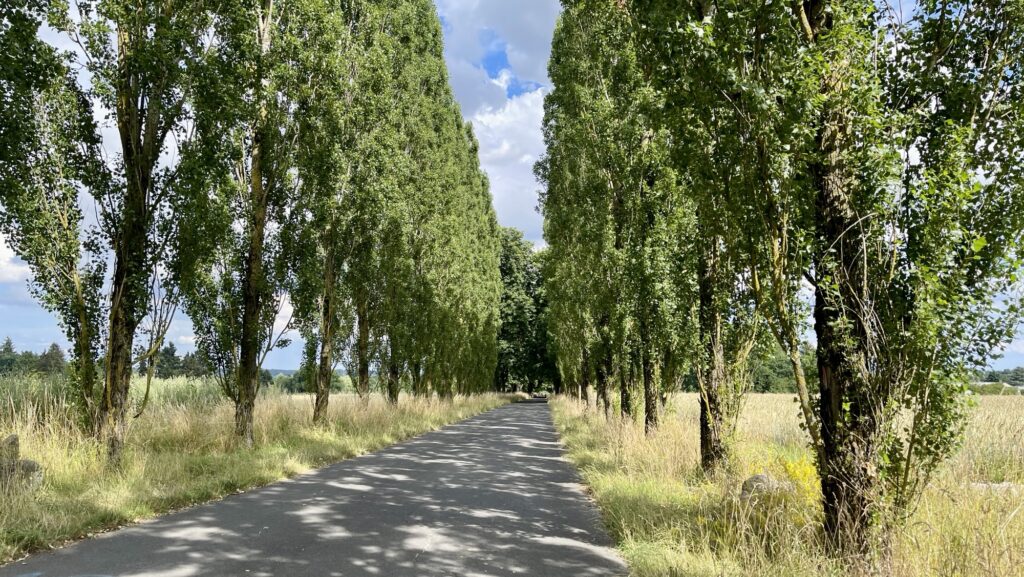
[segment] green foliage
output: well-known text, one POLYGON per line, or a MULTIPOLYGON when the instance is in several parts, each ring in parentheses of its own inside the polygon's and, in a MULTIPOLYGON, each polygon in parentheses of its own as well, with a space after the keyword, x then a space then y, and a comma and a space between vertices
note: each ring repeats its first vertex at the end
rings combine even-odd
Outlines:
POLYGON ((613 373, 619 374, 625 396, 635 381, 643 384, 647 422, 656 420, 658 390, 663 379, 667 390, 677 386, 688 356, 671 352, 687 346, 692 315, 692 282, 676 272, 688 258, 693 222, 692 204, 681 193, 678 176, 668 162, 668 133, 655 127, 651 115, 663 104, 644 78, 630 21, 615 1, 591 3, 567 2, 556 29, 549 71, 555 89, 545 98, 545 138, 549 151, 536 167, 537 176, 546 186, 541 199, 548 249, 544 272, 545 290, 550 303, 549 329, 561 376, 577 392, 596 376, 599 400, 606 406, 613 373))
POLYGON ((8 336, 0 348, 0 374, 18 374, 25 375, 36 373, 47 375, 64 376, 68 366, 64 353, 57 343, 51 344, 44 353, 38 354, 28 351, 16 352, 13 342, 8 336))
MULTIPOLYGON (((106 267, 95 231, 83 231, 79 193, 98 197, 106 192, 109 177, 99 155, 99 139, 90 101, 76 83, 69 58, 36 37, 47 11, 52 8, 47 2, 16 2, 4 8, 0 28, 0 48, 3 71, 0 76, 0 118, 4 118, 0 138, 0 233, 32 271, 30 290, 44 308, 55 314, 72 346, 72 376, 78 390, 78 399, 84 420, 92 421, 98 352, 103 333, 101 291, 106 267)), ((63 370, 63 358, 54 361, 53 370, 63 370)))
POLYGON ((800 334, 809 321, 798 293, 801 283, 812 284, 818 367, 805 375, 821 374, 817 397, 802 391, 805 423, 812 433, 823 483, 826 529, 835 544, 856 555, 864 555, 873 533, 892 512, 901 517, 913 504, 937 466, 956 447, 963 421, 963 392, 968 368, 984 363, 1020 322, 1023 214, 1020 170, 1021 132, 1021 8, 1015 3, 920 2, 906 19, 863 0, 788 3, 694 2, 682 7, 658 0, 629 2, 652 84, 666 102, 658 118, 675 135, 673 160, 685 182, 693 184, 702 239, 722 236, 696 262, 724 280, 739 272, 742 282, 701 284, 701 330, 705 334, 704 297, 731 323, 761 313, 798 371, 800 334), (751 289, 755 310, 729 286, 751 289), (896 417, 911 413, 909 425, 896 417))
POLYGON ((503 287, 501 299, 501 326, 498 337, 498 364, 495 376, 495 388, 501 391, 524 389, 531 393, 540 385, 554 381, 555 363, 548 350, 548 312, 541 272, 544 253, 535 253, 531 243, 523 239, 522 232, 504 226, 501 230, 502 239, 501 272, 503 287))

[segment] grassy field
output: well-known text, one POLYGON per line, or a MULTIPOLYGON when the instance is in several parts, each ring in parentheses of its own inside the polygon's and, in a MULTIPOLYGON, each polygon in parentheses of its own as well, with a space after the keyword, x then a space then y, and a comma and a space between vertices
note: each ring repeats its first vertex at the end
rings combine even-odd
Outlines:
POLYGON ((115 473, 106 468, 101 444, 82 434, 67 420, 67 400, 60 381, 38 377, 0 377, 0 437, 15 432, 21 439, 23 457, 41 462, 46 473, 42 489, 31 495, 3 495, 0 510, 0 564, 28 552, 158 514, 299 474, 312 468, 374 450, 508 402, 510 397, 487 395, 460 398, 447 402, 402 397, 398 408, 375 396, 367 405, 350 395, 336 395, 331 399, 329 424, 319 428, 311 426, 312 402, 309 396, 268 392, 258 401, 256 415, 256 446, 251 450, 238 450, 233 439, 233 407, 212 383, 174 379, 158 382, 146 413, 131 425, 123 470, 115 473))
MULTIPOLYGON (((683 394, 671 398, 663 426, 653 438, 644 438, 642 425, 606 420, 593 409, 563 398, 553 402, 554 415, 572 461, 578 465, 635 577, 787 576, 843 576, 842 563, 825 559, 817 545, 818 478, 799 421, 798 406, 790 395, 749 395, 741 418, 731 473, 708 481, 699 471, 698 406, 697 395, 683 394), (739 487, 745 478, 761 472, 794 482, 795 495, 755 506, 739 501, 739 487)), ((895 577, 1024 577, 1024 397, 979 397, 962 449, 942 469, 894 544, 895 577), (982 484, 1013 483, 1009 488, 982 484)))

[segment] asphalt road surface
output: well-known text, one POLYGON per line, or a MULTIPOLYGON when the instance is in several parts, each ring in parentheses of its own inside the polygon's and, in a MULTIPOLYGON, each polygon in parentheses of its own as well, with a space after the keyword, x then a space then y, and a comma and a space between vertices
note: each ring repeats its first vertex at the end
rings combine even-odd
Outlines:
POLYGON ((149 521, 0 568, 0 577, 95 577, 278 576, 411 577, 444 576, 489 577, 602 577, 628 574, 600 523, 598 513, 581 491, 573 467, 561 458, 562 452, 546 403, 521 403, 503 407, 369 455, 351 459, 299 477, 149 521))

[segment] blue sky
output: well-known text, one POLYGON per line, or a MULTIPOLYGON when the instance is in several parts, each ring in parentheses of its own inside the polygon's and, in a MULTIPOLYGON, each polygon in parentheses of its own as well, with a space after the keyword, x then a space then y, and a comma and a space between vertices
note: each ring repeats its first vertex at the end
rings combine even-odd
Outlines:
MULTIPOLYGON (((537 210, 537 185, 532 172, 533 164, 544 152, 541 128, 544 95, 550 87, 546 69, 554 25, 560 10, 558 0, 435 0, 442 22, 445 38, 445 56, 452 86, 465 117, 473 123, 480 145, 481 164, 489 176, 496 211, 501 224, 522 229, 526 238, 536 243, 542 242, 542 220, 537 210)), ((53 341, 67 346, 54 317, 37 305, 27 290, 28 269, 0 239, 0 338, 10 335, 18 349, 43 350, 53 341)), ((301 355, 301 341, 296 340, 289 348, 272 352, 267 360, 267 368, 297 368, 301 355)), ((182 351, 194 350, 191 322, 180 313, 167 336, 182 351)), ((1005 358, 992 362, 997 368, 1024 365, 1024 338, 1019 338, 1007 348, 1005 358)))

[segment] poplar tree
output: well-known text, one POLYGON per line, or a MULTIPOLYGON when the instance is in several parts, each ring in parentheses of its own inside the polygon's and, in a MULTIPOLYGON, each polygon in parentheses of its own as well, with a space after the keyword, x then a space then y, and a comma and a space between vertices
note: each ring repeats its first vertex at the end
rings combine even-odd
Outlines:
MULTIPOLYGON (((235 403, 235 433, 246 447, 253 445, 253 412, 260 385, 259 372, 268 351, 287 342, 281 338, 287 326, 275 332, 275 319, 284 306, 290 279, 282 238, 288 235, 289 214, 295 201, 293 180, 295 126, 292 108, 300 82, 293 77, 305 51, 314 49, 302 41, 305 11, 316 10, 316 1, 243 1, 221 4, 213 33, 211 54, 204 59, 202 92, 197 93, 198 127, 203 144, 194 150, 197 175, 194 185, 202 190, 193 195, 208 212, 209 223, 191 224, 205 229, 203 235, 211 239, 203 259, 184 273, 187 290, 187 310, 194 323, 198 344, 217 367, 223 391, 235 403)), ((197 244, 199 234, 190 237, 197 244)))
POLYGON ((501 270, 503 285, 501 304, 501 325, 499 335, 499 359, 495 379, 495 389, 518 391, 524 382, 529 382, 528 392, 533 392, 529 366, 533 333, 537 312, 530 287, 536 283, 535 277, 539 276, 531 259, 532 245, 524 240, 521 232, 511 228, 502 228, 502 243, 501 270))
POLYGON ((814 110, 814 140, 806 167, 815 208, 812 247, 815 288, 814 321, 818 344, 819 406, 824 458, 820 464, 826 532, 834 548, 872 562, 877 555, 884 564, 887 547, 871 548, 909 509, 939 463, 957 446, 964 421, 963 401, 968 368, 983 364, 992 351, 1009 340, 1019 323, 1024 223, 1024 189, 1019 160, 1024 147, 1024 106, 1021 99, 1024 14, 1015 3, 924 2, 908 23, 901 23, 868 2, 805 2, 793 6, 813 62, 821 102, 814 110), (910 413, 910 425, 903 429, 897 414, 910 413))
POLYGON ((346 263, 345 243, 343 237, 347 215, 343 208, 351 189, 350 177, 359 141, 374 119, 366 114, 364 99, 366 71, 365 47, 368 24, 364 10, 357 2, 343 8, 325 2, 313 4, 303 16, 304 33, 295 37, 306 46, 296 56, 296 77, 308 77, 308 81, 300 81, 297 92, 296 164, 299 194, 293 214, 294 245, 288 249, 297 279, 290 293, 303 338, 312 351, 306 360, 312 373, 311 386, 314 395, 313 423, 320 423, 324 420, 336 367, 344 354, 353 322, 351 304, 343 282, 346 263))
MULTIPOLYGON (((16 4, 4 12, 5 39, 24 44, 34 32, 32 13, 41 14, 45 5, 48 26, 70 37, 81 53, 89 87, 76 85, 82 75, 65 75, 67 90, 50 83, 51 94, 24 111, 52 115, 47 122, 65 123, 70 132, 52 132, 51 146, 65 148, 68 158, 63 163, 70 172, 49 173, 53 189, 43 195, 54 205, 51 235, 59 236, 59 274, 74 287, 71 300, 59 296, 51 302, 78 317, 73 335, 83 394, 88 395, 89 370, 84 364, 93 345, 88 343, 101 332, 91 325, 101 310, 91 292, 97 290, 102 269, 98 260, 78 272, 80 287, 75 287, 76 208, 71 204, 76 158, 89 158, 89 173, 102 174, 94 187, 80 179, 95 199, 98 218, 96 233, 90 237, 90 248, 111 252, 110 303, 105 308, 103 387, 96 412, 98 433, 105 438, 111 465, 119 464, 124 442, 132 368, 141 359, 153 358, 166 330, 175 292, 170 279, 158 264, 167 258, 177 228, 170 216, 171 184, 178 174, 174 156, 165 157, 172 132, 183 138, 190 66, 203 50, 202 33, 209 25, 209 15, 203 2, 128 3, 80 1, 72 12, 66 4, 16 4), (87 121, 75 120, 87 108, 82 95, 106 111, 117 130, 121 152, 109 163, 96 162, 98 137, 87 121), (138 331, 150 332, 150 345, 136 352, 135 338, 138 331), (153 317, 149 326, 141 326, 146 315, 153 317)), ((36 41, 37 51, 4 65, 23 84, 27 75, 42 72, 37 89, 54 79, 52 66, 49 73, 36 69, 48 50, 36 41)), ((59 165, 28 160, 41 175, 59 165)), ((30 194, 17 200, 32 203, 44 199, 30 194)), ((34 248, 23 246, 31 262, 34 248)), ((44 290, 52 299, 54 285, 44 290)), ((174 214, 175 218, 187 219, 189 214, 174 214)))
POLYGON ((751 282, 777 337, 798 365, 797 328, 803 320, 795 289, 802 280, 814 287, 813 318, 817 344, 818 391, 801 391, 801 404, 818 461, 823 496, 824 528, 831 550, 870 567, 885 564, 887 530, 906 516, 938 464, 956 447, 963 422, 963 392, 968 370, 1009 339, 1020 320, 1022 210, 1019 156, 1022 149, 1020 83, 1021 12, 1002 2, 974 4, 941 2, 919 4, 906 23, 871 2, 812 1, 783 5, 694 2, 683 19, 670 3, 636 1, 633 10, 660 90, 690 97, 666 108, 666 120, 682 128, 694 124, 688 101, 714 112, 729 139, 716 160, 729 159, 740 205, 722 211, 751 234, 736 248, 751 261, 751 282))
POLYGON ((628 15, 614 1, 591 4, 567 1, 555 35, 550 73, 556 89, 546 98, 545 136, 549 147, 547 157, 538 164, 537 174, 548 187, 543 199, 546 222, 545 234, 551 247, 551 276, 546 278, 561 366, 580 383, 595 374, 598 400, 607 412, 615 358, 619 360, 621 407, 625 414, 631 409, 630 383, 638 379, 642 385, 645 426, 650 433, 657 425, 663 376, 674 373, 676 334, 691 316, 692 302, 686 301, 685 280, 678 276, 678 257, 687 239, 691 204, 680 193, 680 179, 669 163, 667 133, 653 126, 650 114, 659 107, 658 98, 645 79, 636 57, 634 36, 628 15))
POLYGON ((37 37, 44 19, 46 4, 20 3, 6 7, 0 27, 0 115, 5 121, 0 135, 0 231, 8 243, 33 271, 29 289, 44 307, 56 314, 72 347, 71 375, 84 426, 88 429, 95 427, 98 348, 103 336, 101 290, 106 268, 95 239, 84 238, 82 209, 78 199, 79 189, 94 197, 102 196, 109 183, 105 168, 100 161, 100 145, 90 103, 71 75, 68 59, 37 37))

